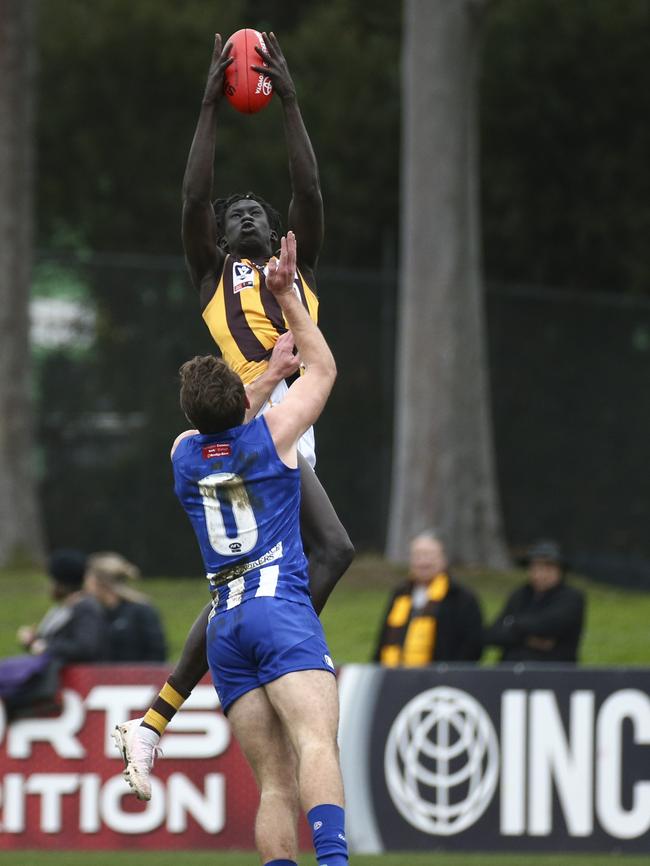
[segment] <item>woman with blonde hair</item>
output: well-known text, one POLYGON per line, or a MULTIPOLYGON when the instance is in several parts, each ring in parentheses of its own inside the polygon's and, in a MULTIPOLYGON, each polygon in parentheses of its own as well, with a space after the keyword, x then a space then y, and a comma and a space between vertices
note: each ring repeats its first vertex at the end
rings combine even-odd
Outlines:
POLYGON ((140 578, 140 570, 117 552, 101 552, 89 555, 84 583, 86 591, 97 599, 103 607, 108 629, 108 660, 116 662, 147 662, 164 661, 166 657, 166 643, 159 615, 146 596, 128 584, 140 578))

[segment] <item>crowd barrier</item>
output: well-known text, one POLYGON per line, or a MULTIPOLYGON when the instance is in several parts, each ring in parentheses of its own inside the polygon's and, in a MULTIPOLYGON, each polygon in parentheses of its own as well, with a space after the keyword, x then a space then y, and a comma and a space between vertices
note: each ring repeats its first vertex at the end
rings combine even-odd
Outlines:
MULTIPOLYGON (((346 665, 339 670, 341 705, 340 743, 347 798, 347 832, 351 850, 361 853, 414 850, 650 852, 650 669, 594 669, 528 666, 484 668, 445 665, 417 670, 384 669, 373 665, 346 665)), ((0 717, 0 849, 252 849, 257 787, 207 680, 202 683, 176 716, 162 742, 164 757, 156 764, 152 801, 143 804, 132 796, 121 774, 122 762, 109 735, 116 723, 143 712, 170 671, 165 665, 138 666, 72 666, 63 671, 61 713, 55 717, 20 720, 9 725, 0 717)), ((309 832, 301 823, 301 844, 309 847, 309 832)))

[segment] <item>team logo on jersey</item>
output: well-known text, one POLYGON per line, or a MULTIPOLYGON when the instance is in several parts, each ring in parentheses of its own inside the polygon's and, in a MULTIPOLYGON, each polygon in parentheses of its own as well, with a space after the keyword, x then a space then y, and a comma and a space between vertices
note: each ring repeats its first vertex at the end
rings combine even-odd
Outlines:
POLYGON ((233 265, 233 293, 238 293, 245 289, 254 287, 254 269, 249 265, 239 262, 235 262, 233 265))
POLYGON ((207 460, 211 459, 231 456, 232 450, 230 443, 214 443, 216 444, 209 445, 202 448, 202 455, 203 459, 207 460))

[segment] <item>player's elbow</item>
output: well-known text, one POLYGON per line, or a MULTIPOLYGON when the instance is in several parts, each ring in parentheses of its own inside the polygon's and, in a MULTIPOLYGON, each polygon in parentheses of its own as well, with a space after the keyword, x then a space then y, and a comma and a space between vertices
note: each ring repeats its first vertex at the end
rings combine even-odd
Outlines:
POLYGON ((307 365, 307 369, 311 371, 313 376, 317 376, 320 381, 331 388, 336 380, 337 374, 336 364, 332 355, 329 353, 316 359, 307 365))
POLYGON ((182 211, 183 221, 191 219, 194 214, 205 209, 206 201, 204 197, 197 194, 189 188, 184 185, 182 191, 182 211))
POLYGON ((293 195, 294 201, 302 205, 306 204, 313 206, 318 206, 322 207, 323 204, 322 193, 317 169, 314 166, 314 172, 310 179, 299 188, 293 191, 293 195))
POLYGON ((333 387, 337 376, 337 368, 333 359, 325 362, 320 372, 320 377, 327 392, 329 394, 333 387))
POLYGON ((326 375, 330 381, 332 386, 337 378, 337 370, 336 363, 332 355, 326 362, 326 375))

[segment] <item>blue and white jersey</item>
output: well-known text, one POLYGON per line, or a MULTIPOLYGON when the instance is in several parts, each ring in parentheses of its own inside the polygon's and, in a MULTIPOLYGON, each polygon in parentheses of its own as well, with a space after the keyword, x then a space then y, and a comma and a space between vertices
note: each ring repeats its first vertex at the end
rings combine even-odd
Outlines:
POLYGON ((216 434, 197 434, 181 440, 172 457, 176 493, 191 521, 200 547, 216 611, 228 610, 254 597, 271 596, 309 604, 308 572, 299 527, 300 490, 300 470, 287 467, 280 459, 263 416, 247 424, 216 434))

